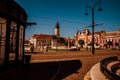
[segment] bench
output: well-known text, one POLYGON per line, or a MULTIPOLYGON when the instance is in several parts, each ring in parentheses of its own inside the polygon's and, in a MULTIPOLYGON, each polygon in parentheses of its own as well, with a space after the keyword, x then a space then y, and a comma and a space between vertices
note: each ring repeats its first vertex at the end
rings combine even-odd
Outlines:
POLYGON ((107 68, 107 65, 112 62, 117 61, 118 61, 118 57, 116 56, 112 56, 114 57, 109 57, 104 59, 100 61, 100 69, 102 72, 108 79, 113 80, 120 80, 120 76, 117 75, 107 68))

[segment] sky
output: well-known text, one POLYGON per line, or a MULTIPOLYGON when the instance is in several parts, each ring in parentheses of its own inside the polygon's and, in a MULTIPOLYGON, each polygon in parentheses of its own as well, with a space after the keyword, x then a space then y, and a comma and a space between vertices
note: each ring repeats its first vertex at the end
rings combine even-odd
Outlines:
MULTIPOLYGON (((28 16, 28 18, 27 22, 33 22, 37 23, 37 25, 27 26, 25 35, 26 39, 30 39, 34 34, 45 34, 54 35, 54 31, 56 23, 58 22, 60 26, 60 36, 63 37, 68 37, 73 38, 77 31, 78 30, 82 31, 83 30, 87 28, 88 29, 91 31, 93 29, 90 27, 86 27, 89 26, 92 24, 92 13, 90 8, 85 8, 88 6, 89 6, 93 7, 98 0, 15 0, 18 4, 24 8, 28 16), (85 15, 86 11, 87 11, 89 15, 85 15)), ((99 4, 96 5, 94 9, 94 20, 95 24, 101 24, 103 25, 95 26, 95 31, 99 31, 104 30, 108 32, 117 31, 120 27, 120 0, 101 0, 101 7, 103 10, 98 12, 99 4)))

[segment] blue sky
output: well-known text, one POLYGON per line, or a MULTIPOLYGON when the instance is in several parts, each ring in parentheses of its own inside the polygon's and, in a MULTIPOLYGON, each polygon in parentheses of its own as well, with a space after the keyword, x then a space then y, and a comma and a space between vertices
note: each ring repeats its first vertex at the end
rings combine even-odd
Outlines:
MULTIPOLYGON (((35 34, 47 34, 54 35, 54 29, 57 22, 58 20, 60 27, 60 32, 61 36, 66 37, 68 37, 73 38, 77 31, 78 30, 82 31, 87 26, 91 25, 92 20, 91 17, 91 11, 89 8, 88 11, 89 15, 86 16, 85 14, 86 10, 86 6, 91 6, 91 7, 99 0, 16 0, 16 2, 22 6, 24 8, 28 15, 28 22, 36 22, 37 24, 38 25, 28 26, 26 29, 26 39, 32 38, 31 37, 35 34)), ((103 11, 98 11, 99 6, 98 4, 95 8, 95 24, 99 24, 104 23, 103 25, 97 26, 95 27, 95 31, 105 30, 108 32, 115 31, 119 29, 120 27, 120 0, 101 0, 102 3, 101 6, 103 9, 103 11)), ((87 28, 90 30, 91 32, 91 28, 87 28)))

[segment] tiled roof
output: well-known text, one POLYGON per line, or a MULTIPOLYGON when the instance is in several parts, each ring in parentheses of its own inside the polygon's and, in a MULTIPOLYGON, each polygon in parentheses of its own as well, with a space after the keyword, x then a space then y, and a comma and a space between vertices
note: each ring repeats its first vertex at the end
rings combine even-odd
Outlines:
POLYGON ((35 39, 53 39, 53 35, 41 34, 36 34, 32 37, 35 39))
MULTIPOLYGON (((101 32, 102 31, 96 31, 98 32, 94 32, 94 34, 99 34, 100 36, 101 32)), ((92 32, 90 32, 90 35, 92 35, 92 32)))
POLYGON ((117 36, 119 34, 116 32, 107 32, 106 36, 117 36))

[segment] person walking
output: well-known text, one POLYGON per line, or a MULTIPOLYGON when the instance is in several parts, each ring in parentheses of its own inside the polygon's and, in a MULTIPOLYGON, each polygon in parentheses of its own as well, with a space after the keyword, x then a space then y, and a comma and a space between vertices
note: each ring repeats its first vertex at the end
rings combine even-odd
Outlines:
POLYGON ((33 54, 34 51, 34 45, 31 45, 30 49, 33 54))
POLYGON ((44 53, 47 53, 48 52, 48 48, 47 44, 44 48, 44 53))

